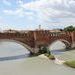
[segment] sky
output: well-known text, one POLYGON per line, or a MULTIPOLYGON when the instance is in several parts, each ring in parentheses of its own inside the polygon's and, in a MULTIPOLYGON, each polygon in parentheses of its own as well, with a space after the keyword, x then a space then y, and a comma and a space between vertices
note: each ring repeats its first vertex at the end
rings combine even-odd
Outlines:
POLYGON ((0 30, 3 29, 1 30, 8 29, 13 29, 28 30, 34 30, 39 28, 39 25, 41 25, 41 28, 44 29, 52 29, 63 28, 67 26, 71 25, 75 26, 75 0, 0 0, 0 30))

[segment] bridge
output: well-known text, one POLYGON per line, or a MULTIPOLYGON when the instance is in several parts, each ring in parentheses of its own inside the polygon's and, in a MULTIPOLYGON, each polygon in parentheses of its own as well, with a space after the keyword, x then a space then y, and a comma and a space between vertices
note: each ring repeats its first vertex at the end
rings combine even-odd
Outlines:
POLYGON ((3 40, 10 40, 15 41, 25 46, 30 52, 35 53, 39 52, 39 47, 41 46, 45 46, 49 47, 52 43, 58 40, 59 40, 65 44, 66 46, 66 48, 74 48, 75 46, 75 32, 63 32, 65 31, 57 32, 50 32, 50 30, 36 30, 34 31, 26 31, 22 33, 20 32, 11 33, 9 32, 0 33, 0 39, 3 40))

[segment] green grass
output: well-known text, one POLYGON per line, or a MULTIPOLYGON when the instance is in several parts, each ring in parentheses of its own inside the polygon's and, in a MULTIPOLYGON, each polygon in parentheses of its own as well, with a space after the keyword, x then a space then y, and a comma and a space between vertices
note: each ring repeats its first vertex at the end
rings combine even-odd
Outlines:
POLYGON ((55 59, 54 55, 50 55, 47 53, 45 53, 45 57, 46 55, 49 59, 54 60, 55 59))
POLYGON ((63 64, 65 64, 70 67, 75 68, 75 60, 73 61, 67 61, 63 64))
POLYGON ((54 60, 55 59, 54 55, 51 55, 47 58, 54 60))

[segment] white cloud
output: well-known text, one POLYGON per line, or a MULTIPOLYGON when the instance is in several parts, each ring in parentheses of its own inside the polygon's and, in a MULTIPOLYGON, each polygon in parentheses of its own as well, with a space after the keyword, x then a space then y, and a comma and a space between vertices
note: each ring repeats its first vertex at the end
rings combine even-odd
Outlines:
POLYGON ((3 3, 6 5, 10 6, 12 4, 7 0, 3 0, 3 3))
POLYGON ((34 10, 38 10, 43 7, 43 5, 47 4, 48 3, 46 2, 50 0, 37 0, 38 1, 33 1, 29 3, 26 3, 20 6, 26 9, 34 10))
POLYGON ((21 0, 17 0, 17 2, 16 2, 19 6, 23 5, 23 1, 21 0))
POLYGON ((12 10, 3 10, 3 12, 9 14, 9 15, 14 14, 12 10))
POLYGON ((3 10, 3 13, 7 14, 5 15, 10 15, 14 16, 23 17, 26 15, 29 17, 33 15, 33 12, 24 11, 22 8, 19 8, 15 10, 3 10))
POLYGON ((0 16, 0 31, 4 30, 2 29, 6 29, 10 26, 6 25, 6 22, 3 18, 3 17, 0 16))
POLYGON ((34 15, 33 17, 34 14, 36 16, 36 20, 40 23, 42 24, 46 23, 49 24, 51 22, 60 22, 58 23, 62 22, 60 23, 66 22, 64 23, 69 22, 70 23, 71 22, 72 23, 73 22, 74 24, 75 20, 75 8, 74 10, 75 6, 75 1, 73 0, 38 0, 27 3, 25 3, 21 0, 19 0, 17 1, 18 7, 18 8, 14 10, 4 10, 3 12, 9 15, 16 15, 22 17, 26 15, 29 15, 27 16, 31 19, 33 19, 34 15), (26 10, 30 10, 31 11, 26 11, 26 10), (36 13, 37 14, 34 13, 35 11, 36 13))
POLYGON ((23 4, 23 1, 21 0, 16 1, 20 4, 23 4))
MULTIPOLYGON (((44 21, 48 21, 46 20, 51 21, 52 21, 53 18, 57 19, 56 18, 58 19, 59 18, 64 18, 66 23, 67 21, 68 20, 69 20, 71 18, 72 23, 75 19, 75 16, 74 9, 70 9, 75 7, 73 7, 75 4, 72 2, 75 2, 74 0, 36 0, 38 1, 33 1, 29 3, 25 4, 27 3, 21 5, 22 8, 34 11, 38 12, 37 13, 36 16, 37 14, 37 18, 43 22, 44 21), (73 19, 72 20, 72 18, 73 18, 73 19), (68 19, 68 18, 69 18, 69 19, 68 19)), ((58 23, 60 20, 59 21, 56 20, 58 23)))

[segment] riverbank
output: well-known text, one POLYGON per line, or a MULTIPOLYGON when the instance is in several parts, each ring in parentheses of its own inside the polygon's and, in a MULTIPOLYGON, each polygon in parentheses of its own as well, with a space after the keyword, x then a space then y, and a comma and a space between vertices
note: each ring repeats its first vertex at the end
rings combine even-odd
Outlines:
POLYGON ((16 60, 8 61, 0 62, 0 75, 62 75, 60 74, 67 75, 75 75, 75 70, 72 69, 68 67, 62 66, 64 65, 59 65, 55 64, 53 60, 49 60, 44 58, 36 57, 31 57, 33 58, 28 58, 16 60))
MULTIPOLYGON (((63 60, 60 60, 57 58, 56 57, 53 61, 54 63, 58 64, 62 64, 66 61, 63 60)), ((50 60, 52 59, 50 59, 46 56, 43 54, 39 55, 38 57, 50 60)))

